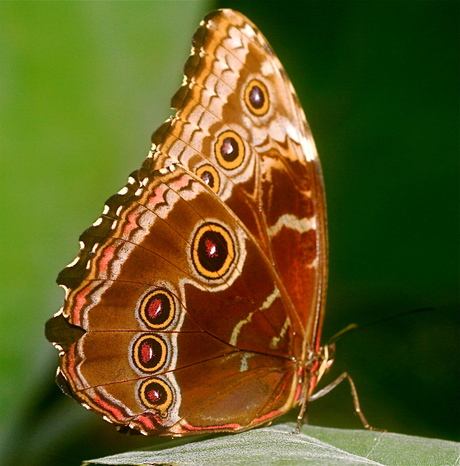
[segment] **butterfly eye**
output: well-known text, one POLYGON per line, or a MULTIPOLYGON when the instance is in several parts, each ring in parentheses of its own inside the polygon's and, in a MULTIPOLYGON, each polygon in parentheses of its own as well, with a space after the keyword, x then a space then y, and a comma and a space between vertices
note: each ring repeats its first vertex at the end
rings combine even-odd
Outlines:
POLYGON ((268 92, 267 88, 264 83, 256 79, 252 79, 249 83, 246 88, 244 97, 246 105, 250 111, 252 113, 257 116, 262 116, 266 114, 268 110, 270 105, 270 101, 268 92))
POLYGON ((133 360, 136 367, 137 368, 145 372, 154 372, 163 366, 166 360, 167 349, 166 345, 162 339, 155 335, 146 335, 137 339, 133 346, 133 360))
POLYGON ((159 378, 154 378, 143 381, 139 389, 139 396, 143 404, 148 408, 156 409, 160 411, 164 411, 171 405, 173 396, 172 391, 168 384, 163 380, 159 378))
POLYGON ((233 241, 228 231, 221 226, 213 223, 206 223, 200 227, 195 235, 192 246, 192 253, 193 263, 199 274, 207 278, 212 279, 221 278, 229 269, 234 259, 234 246, 233 241))
POLYGON ((168 291, 161 289, 157 289, 143 298, 139 310, 139 318, 149 327, 157 330, 166 328, 173 320, 175 313, 175 308, 174 299, 168 291))
POLYGON ((196 171, 197 176, 203 180, 211 189, 214 193, 218 194, 220 187, 220 178, 218 173, 216 169, 212 166, 208 164, 205 164, 198 168, 196 171))
POLYGON ((245 154, 245 146, 240 136, 236 133, 232 131, 225 131, 218 136, 215 146, 215 154, 218 164, 225 169, 230 170, 240 167, 244 160, 245 154))

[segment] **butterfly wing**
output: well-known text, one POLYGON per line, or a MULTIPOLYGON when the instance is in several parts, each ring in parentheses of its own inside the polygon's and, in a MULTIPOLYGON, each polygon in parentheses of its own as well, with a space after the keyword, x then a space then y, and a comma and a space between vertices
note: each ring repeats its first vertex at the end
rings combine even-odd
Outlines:
POLYGON ((61 350, 58 382, 70 395, 111 422, 146 434, 179 436, 199 432, 244 430, 274 419, 299 401, 299 375, 308 351, 317 347, 322 313, 326 247, 324 210, 319 162, 303 114, 290 83, 264 38, 243 15, 224 9, 205 18, 194 37, 194 48, 185 68, 186 80, 172 101, 179 112, 154 133, 152 150, 140 170, 131 175, 127 185, 107 202, 101 217, 80 238, 82 247, 76 260, 60 273, 57 281, 67 290, 64 306, 47 325, 47 337, 61 350))
POLYGON ((81 236, 82 248, 78 260, 62 271, 57 281, 68 289, 64 307, 48 324, 48 338, 61 346, 60 383, 77 400, 114 423, 154 435, 183 435, 202 431, 241 430, 254 426, 286 411, 292 406, 297 384, 291 331, 287 331, 288 313, 281 298, 277 277, 261 251, 229 209, 196 177, 178 165, 161 171, 155 171, 140 183, 133 182, 108 201, 103 216, 81 236))
POLYGON ((185 66, 184 83, 172 100, 172 104, 179 112, 153 135, 153 141, 166 155, 177 159, 209 184, 212 189, 233 211, 248 229, 273 263, 283 283, 297 329, 304 336, 304 359, 308 350, 318 351, 325 304, 327 269, 327 244, 325 198, 320 164, 313 138, 295 91, 282 65, 257 27, 244 16, 232 10, 218 10, 205 17, 192 40, 192 53, 185 66), (165 134, 173 136, 165 140, 165 134))

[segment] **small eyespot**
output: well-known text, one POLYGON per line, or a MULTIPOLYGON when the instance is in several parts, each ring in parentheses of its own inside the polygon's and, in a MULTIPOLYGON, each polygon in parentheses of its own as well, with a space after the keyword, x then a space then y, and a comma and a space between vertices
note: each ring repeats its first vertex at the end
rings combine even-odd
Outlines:
POLYGON ((213 192, 217 194, 220 188, 220 179, 219 175, 217 171, 211 164, 206 164, 199 167, 196 171, 197 176, 203 180, 210 188, 213 192))
POLYGON ((234 260, 235 254, 235 249, 233 240, 228 231, 223 227, 215 223, 206 223, 199 228, 194 237, 192 244, 192 257, 193 263, 198 273, 206 278, 211 279, 221 278, 229 269, 234 260))
POLYGON ((139 398, 145 407, 163 412, 167 410, 173 401, 173 394, 169 385, 163 379, 157 378, 151 378, 142 382, 139 388, 139 398))
POLYGON ((155 335, 148 334, 140 337, 135 342, 133 346, 133 360, 136 367, 145 372, 152 372, 156 371, 163 366, 166 360, 167 350, 165 342, 159 337, 155 335))
POLYGON ((153 329, 158 330, 166 328, 173 320, 176 311, 174 298, 166 289, 157 289, 147 294, 144 298, 143 298, 139 308, 139 317, 147 326, 153 329))
POLYGON ((269 94, 266 85, 261 81, 256 79, 252 79, 247 86, 245 90, 244 98, 246 105, 251 113, 257 116, 261 116, 265 115, 268 111, 270 104, 269 94))
POLYGON ((245 154, 245 147, 242 138, 236 133, 232 131, 225 131, 219 135, 215 145, 215 154, 218 164, 225 169, 230 170, 235 169, 241 166, 244 160, 245 154))

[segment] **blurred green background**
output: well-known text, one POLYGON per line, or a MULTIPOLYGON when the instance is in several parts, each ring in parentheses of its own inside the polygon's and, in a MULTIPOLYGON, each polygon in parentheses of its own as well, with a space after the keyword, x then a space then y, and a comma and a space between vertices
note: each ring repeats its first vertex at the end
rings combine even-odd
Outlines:
MULTIPOLYGON (((406 311, 431 306, 435 311, 412 315, 362 330, 338 342, 336 361, 327 381, 347 370, 357 385, 362 407, 372 425, 400 433, 459 440, 459 56, 459 2, 346 1, 110 2, 42 2, 0 2, 0 173, 1 177, 0 278, 0 464, 78 464, 84 459, 158 443, 158 439, 126 437, 60 393, 53 380, 58 354, 43 337, 43 324, 61 305, 63 294, 54 283, 57 272, 77 255, 79 234, 100 215, 104 200, 124 185, 128 174, 139 166, 148 152, 150 133, 170 115, 169 100, 182 81, 182 66, 190 51, 190 39, 202 16, 216 7, 232 7, 246 14, 265 34, 282 61, 297 90, 313 132, 322 161, 327 192, 330 242, 330 280, 324 339, 352 322, 364 324, 406 311)), ((345 384, 308 408, 311 424, 359 429, 348 388, 345 384)))

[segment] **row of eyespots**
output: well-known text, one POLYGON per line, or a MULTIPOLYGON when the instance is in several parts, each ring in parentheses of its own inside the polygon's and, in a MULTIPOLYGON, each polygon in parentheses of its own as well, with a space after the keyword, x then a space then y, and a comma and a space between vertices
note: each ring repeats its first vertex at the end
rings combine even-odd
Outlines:
MULTIPOLYGON (((246 151, 244 143, 242 139, 236 132, 229 130, 222 133, 218 136, 214 146, 214 152, 218 165, 225 170, 233 170, 239 168, 243 163, 246 155, 246 151)), ((268 112, 270 105, 269 93, 265 84, 261 81, 253 78, 246 87, 244 94, 244 102, 251 113, 259 117, 263 116, 268 112)), ((216 169, 208 164, 206 164, 199 167, 196 172, 199 177, 217 194, 221 184, 219 175, 216 169)))
MULTIPOLYGON (((207 222, 198 228, 192 240, 191 249, 192 262, 197 272, 205 278, 210 279, 222 278, 230 268, 235 259, 235 246, 233 238, 227 229, 223 226, 214 222, 207 222)), ((157 330, 165 329, 173 320, 176 310, 175 299, 167 289, 159 288, 147 294, 142 301, 139 307, 138 314, 140 318, 150 329, 157 330)), ((149 333, 136 338, 132 347, 132 359, 136 367, 145 373, 152 373, 157 372, 165 365, 167 358, 167 344, 160 335, 149 333)), ((139 385, 138 392, 139 398, 143 405, 148 408, 158 410, 159 414, 166 415, 167 410, 173 401, 173 392, 169 384, 163 379, 159 377, 152 377, 145 380, 139 385)))
MULTIPOLYGON (((133 346, 133 359, 137 367, 146 373, 152 373, 157 371, 165 364, 167 353, 167 347, 162 338, 156 335, 149 334, 140 337, 135 342, 133 346)), ((173 392, 168 382, 161 378, 157 377, 150 377, 142 381, 138 386, 138 395, 139 399, 144 406, 149 409, 153 409, 162 416, 167 416, 167 411, 173 402, 173 392)))
MULTIPOLYGON (((138 315, 141 321, 149 328, 153 330, 161 330, 166 328, 173 322, 176 311, 176 301, 169 291, 161 287, 148 293, 142 300, 138 310, 138 315)), ((157 334, 146 334, 137 338, 132 347, 132 358, 136 367, 146 373, 154 373, 163 367, 167 359, 167 343, 157 334)), ((163 416, 167 416, 167 410, 173 401, 173 393, 168 383, 160 377, 150 377, 141 382, 138 388, 138 395, 141 402, 146 408, 154 409, 163 416)))
MULTIPOLYGON (((206 223, 199 228, 195 234, 192 244, 192 260, 197 272, 205 278, 212 279, 220 278, 230 269, 235 257, 235 246, 232 238, 226 228, 215 223, 206 223)), ((148 294, 143 300, 139 309, 139 315, 142 321, 151 329, 158 330, 166 328, 173 321, 175 310, 175 301, 168 291, 161 289, 157 289, 148 294)), ((145 372, 150 373, 157 371, 163 366, 166 360, 167 349, 166 344, 159 335, 144 335, 137 339, 133 346, 133 358, 136 366, 145 372)), ((246 154, 246 149, 242 138, 233 131, 225 131, 218 136, 215 145, 215 154, 217 162, 223 169, 232 170, 239 168, 243 164, 246 154)), ((157 410, 164 415, 171 404, 173 399, 173 393, 168 383, 158 376, 144 380, 139 387, 139 398, 146 407, 157 410)), ((266 114, 270 106, 269 95, 266 87, 260 80, 251 80, 244 92, 244 100, 250 112, 257 116, 262 116, 266 114)), ((205 164, 198 168, 197 174, 216 194, 220 191, 220 179, 217 171, 211 164, 205 164)))

